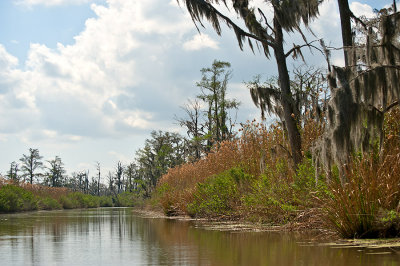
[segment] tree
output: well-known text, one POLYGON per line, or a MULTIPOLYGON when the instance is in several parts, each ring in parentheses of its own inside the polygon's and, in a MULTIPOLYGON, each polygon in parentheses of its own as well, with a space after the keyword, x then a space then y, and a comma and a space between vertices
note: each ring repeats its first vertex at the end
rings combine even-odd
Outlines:
POLYGON ((349 67, 348 49, 350 49, 353 45, 353 34, 351 24, 351 17, 354 16, 349 7, 348 0, 338 0, 338 2, 340 17, 341 22, 342 38, 344 51, 345 65, 349 67))
MULTIPOLYGON (((320 144, 316 148, 316 160, 321 160, 326 172, 329 172, 333 163, 339 166, 346 165, 354 152, 366 152, 377 146, 381 148, 383 141, 383 127, 384 115, 394 107, 399 105, 400 93, 400 46, 399 41, 400 31, 398 26, 400 18, 400 12, 395 12, 395 7, 379 11, 377 19, 365 20, 360 23, 365 30, 360 32, 364 35, 364 43, 353 43, 353 47, 347 48, 349 65, 345 67, 330 66, 330 72, 328 76, 332 94, 328 106, 328 127, 320 144)), ((344 169, 340 168, 342 181, 345 182, 344 169)), ((327 55, 329 60, 329 51, 327 55)))
POLYGON ((117 192, 118 194, 122 192, 123 191, 123 187, 124 181, 123 182, 124 167, 122 166, 122 162, 118 161, 116 169, 115 178, 116 183, 117 187, 117 192))
POLYGON ((41 176, 39 175, 41 174, 36 174, 35 171, 43 168, 43 164, 41 160, 43 157, 39 155, 39 150, 30 148, 29 151, 29 155, 27 155, 23 154, 23 157, 19 159, 22 163, 21 170, 23 173, 22 177, 28 178, 30 184, 32 184, 35 177, 41 176))
POLYGON ((108 186, 108 195, 112 195, 116 196, 115 190, 114 187, 114 178, 111 172, 109 171, 107 176, 108 186))
POLYGON ((153 131, 151 134, 151 138, 145 141, 145 147, 136 151, 137 159, 138 173, 141 178, 141 186, 145 192, 145 196, 150 196, 151 191, 154 189, 160 177, 167 172, 168 169, 176 166, 184 162, 185 162, 185 153, 184 140, 180 134, 160 131, 153 131))
POLYGON ((227 125, 228 119, 227 109, 237 109, 239 105, 238 101, 226 99, 226 95, 227 85, 232 72, 229 68, 231 66, 229 62, 214 60, 214 61, 211 67, 201 69, 202 77, 201 81, 195 84, 200 88, 202 93, 197 97, 208 104, 208 110, 206 111, 208 120, 207 126, 208 130, 207 134, 208 136, 208 141, 207 146, 209 151, 214 141, 219 142, 231 138, 232 134, 231 125, 227 125))
POLYGON ((100 192, 101 176, 101 170, 100 163, 98 162, 96 162, 97 176, 97 195, 100 196, 100 192))
MULTIPOLYGON (((328 89, 322 70, 318 68, 302 66, 297 68, 292 71, 291 85, 291 89, 294 105, 294 115, 299 118, 298 126, 302 127, 308 119, 314 119, 319 120, 322 114, 326 109, 328 89)), ((260 82, 260 75, 257 75, 251 82, 245 83, 249 89, 254 104, 261 109, 261 118, 265 120, 265 113, 276 115, 283 124, 285 120, 281 103, 280 105, 282 91, 279 86, 279 80, 277 77, 273 77, 263 83, 260 82)))
POLYGON ((50 166, 48 167, 47 168, 47 173, 46 173, 48 185, 54 187, 60 187, 63 185, 64 181, 64 175, 66 172, 64 165, 60 157, 56 156, 53 160, 46 161, 48 162, 50 166))
POLYGON ((182 107, 186 114, 186 118, 179 118, 175 117, 175 119, 179 124, 182 127, 186 128, 187 137, 191 138, 187 141, 186 146, 188 160, 191 162, 199 160, 205 150, 203 142, 204 142, 204 129, 205 125, 202 122, 202 111, 200 102, 196 99, 193 101, 189 100, 189 101, 186 105, 182 107))
POLYGON ((274 56, 278 69, 279 83, 281 90, 281 102, 293 160, 296 165, 300 163, 302 159, 301 148, 301 139, 299 130, 297 126, 299 118, 294 115, 294 105, 291 92, 289 74, 286 60, 288 56, 292 55, 295 57, 301 55, 301 48, 310 45, 310 43, 300 46, 296 45, 286 53, 284 47, 284 31, 289 32, 297 31, 301 32, 300 25, 302 22, 306 27, 311 19, 318 15, 318 8, 321 1, 317 0, 290 1, 268 0, 264 1, 267 8, 268 2, 272 8, 273 15, 272 24, 267 18, 260 8, 251 7, 248 0, 234 0, 230 1, 236 14, 243 20, 248 30, 247 32, 238 26, 227 16, 221 13, 215 6, 221 3, 227 5, 229 1, 223 0, 177 0, 184 3, 191 16, 193 21, 201 24, 204 18, 211 22, 217 34, 221 34, 221 27, 220 22, 226 23, 235 32, 240 49, 243 47, 243 42, 247 39, 252 50, 253 48, 252 40, 261 43, 265 56, 270 57, 270 49, 274 50, 274 56), (260 15, 259 17, 255 16, 257 11, 260 15))
POLYGON ((18 172, 19 170, 18 164, 14 161, 10 164, 10 168, 6 175, 7 178, 8 176, 8 179, 14 181, 14 182, 18 182, 19 180, 18 172))
POLYGON ((202 76, 201 81, 197 82, 196 86, 200 88, 201 94, 197 96, 195 100, 191 101, 182 108, 186 113, 186 118, 174 118, 179 122, 180 126, 185 127, 189 138, 186 145, 188 151, 189 161, 194 161, 200 159, 202 155, 210 151, 211 147, 216 143, 221 141, 230 139, 234 136, 233 129, 235 122, 229 110, 237 110, 240 103, 234 99, 227 99, 227 95, 228 82, 231 77, 230 63, 222 61, 214 60, 211 67, 201 69, 202 76), (205 111, 202 107, 202 103, 198 101, 201 100, 205 105, 205 111))

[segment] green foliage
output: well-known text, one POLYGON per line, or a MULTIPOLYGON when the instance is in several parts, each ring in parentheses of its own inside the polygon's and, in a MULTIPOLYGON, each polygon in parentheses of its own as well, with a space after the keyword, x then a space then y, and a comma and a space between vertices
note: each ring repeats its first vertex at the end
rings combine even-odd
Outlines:
POLYGON ((118 194, 117 197, 116 201, 114 205, 118 207, 132 207, 137 206, 138 202, 139 204, 139 199, 137 195, 135 193, 125 192, 124 193, 118 194))
POLYGON ((177 213, 176 212, 173 205, 174 205, 173 192, 172 188, 171 188, 170 184, 166 183, 162 183, 164 184, 159 185, 154 193, 152 198, 158 201, 162 208, 166 216, 173 216, 177 213))
POLYGON ((56 200, 54 198, 48 197, 44 197, 46 198, 41 198, 38 203, 39 209, 46 210, 62 209, 62 205, 56 200))
POLYGON ((113 203, 112 198, 111 196, 103 196, 99 197, 99 206, 102 207, 113 207, 113 203))
POLYGON ((14 212, 19 211, 36 210, 38 207, 37 199, 32 192, 24 190, 23 188, 13 185, 4 185, 0 190, 0 212, 14 212))
POLYGON ((187 205, 187 210, 189 215, 197 217, 205 217, 227 215, 233 215, 235 208, 240 200, 240 194, 238 188, 240 184, 251 178, 250 176, 244 173, 242 169, 238 168, 233 168, 218 175, 213 176, 209 178, 203 183, 198 183, 194 196, 194 200, 187 205))
POLYGON ((312 160, 311 159, 307 159, 305 158, 302 163, 298 165, 297 172, 295 176, 294 185, 294 187, 300 190, 306 190, 315 189, 316 185, 315 176, 315 169, 312 164, 312 160))
POLYGON ((68 196, 62 196, 60 199, 60 203, 64 209, 70 209, 79 208, 79 202, 75 199, 68 196))
POLYGON ((270 169, 267 169, 264 174, 255 180, 252 184, 251 191, 242 197, 242 202, 246 212, 251 216, 253 220, 275 224, 282 224, 287 222, 294 214, 296 207, 294 204, 294 197, 293 190, 290 184, 284 180, 278 181, 279 179, 274 174, 275 172, 270 169))
POLYGON ((81 193, 82 192, 73 192, 75 193, 71 193, 66 196, 61 197, 60 201, 63 207, 63 208, 67 209, 84 208, 96 208, 100 206, 100 198, 95 196, 90 195, 81 193))
POLYGON ((294 180, 293 188, 296 194, 298 200, 298 204, 304 207, 311 207, 316 204, 315 199, 331 195, 326 183, 324 175, 315 176, 316 171, 311 158, 305 158, 302 163, 298 165, 298 168, 294 180))

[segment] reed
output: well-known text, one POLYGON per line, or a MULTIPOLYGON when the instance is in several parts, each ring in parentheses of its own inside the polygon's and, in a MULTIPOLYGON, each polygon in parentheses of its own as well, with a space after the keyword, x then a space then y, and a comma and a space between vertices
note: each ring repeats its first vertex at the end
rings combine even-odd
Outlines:
POLYGON ((346 174, 346 181, 343 185, 338 178, 333 181, 330 186, 331 197, 323 199, 324 212, 328 221, 328 226, 335 230, 344 238, 368 238, 400 236, 400 229, 398 215, 400 199, 400 149, 397 147, 384 151, 380 157, 375 153, 366 154, 361 157, 355 157, 347 169, 346 174))

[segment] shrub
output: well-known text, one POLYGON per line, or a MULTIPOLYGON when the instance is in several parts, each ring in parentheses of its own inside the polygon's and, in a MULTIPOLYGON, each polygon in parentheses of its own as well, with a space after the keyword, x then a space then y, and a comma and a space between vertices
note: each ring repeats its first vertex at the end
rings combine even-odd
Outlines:
POLYGON ((35 210, 38 208, 37 199, 32 192, 23 189, 17 186, 13 185, 4 185, 0 190, 0 211, 7 212, 26 211, 31 210, 35 210))
POLYGON ((95 208, 99 206, 99 199, 94 196, 86 194, 84 194, 80 192, 73 192, 75 193, 71 193, 67 196, 70 197, 72 199, 77 201, 78 203, 78 208, 95 208))
POLYGON ((238 207, 240 200, 240 196, 238 188, 241 183, 247 182, 251 178, 244 173, 242 169, 234 168, 218 175, 212 176, 202 183, 198 183, 196 191, 194 193, 194 200, 188 204, 187 209, 189 215, 197 217, 207 217, 227 215, 230 216, 235 215, 234 210, 238 207))
POLYGON ((49 197, 44 197, 46 198, 41 198, 38 203, 39 207, 39 209, 47 210, 60 209, 62 208, 62 206, 58 201, 53 198, 49 197))
POLYGON ((143 204, 143 199, 135 193, 129 192, 123 192, 125 193, 118 194, 116 197, 115 204, 113 205, 120 207, 131 207, 138 206, 143 204))
POLYGON ((67 196, 61 196, 60 201, 60 203, 64 209, 70 209, 79 208, 80 206, 80 205, 79 201, 74 198, 70 197, 68 196, 70 195, 65 195, 67 196))
POLYGON ((279 174, 279 171, 266 168, 265 174, 262 175, 252 183, 251 191, 242 197, 242 201, 245 208, 245 211, 251 219, 259 222, 277 224, 283 224, 292 219, 295 214, 296 207, 294 203, 295 196, 294 195, 294 191, 290 182, 286 179, 282 179, 279 174))
POLYGON ((111 196, 101 196, 99 199, 99 206, 102 207, 113 207, 113 202, 111 196))

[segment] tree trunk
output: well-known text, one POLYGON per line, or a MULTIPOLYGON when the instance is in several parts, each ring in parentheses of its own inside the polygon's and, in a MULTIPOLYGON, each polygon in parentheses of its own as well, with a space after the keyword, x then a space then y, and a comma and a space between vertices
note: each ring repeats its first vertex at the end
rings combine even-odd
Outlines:
POLYGON ((349 66, 349 61, 348 48, 353 46, 353 41, 352 31, 351 24, 351 12, 349 7, 348 0, 338 0, 339 9, 341 22, 342 36, 343 46, 344 50, 345 66, 349 66))
POLYGON ((301 148, 301 136, 298 128, 297 121, 298 117, 295 116, 296 113, 294 109, 292 95, 290 87, 290 79, 288 71, 286 62, 286 58, 283 47, 283 35, 282 28, 276 18, 274 20, 275 40, 275 44, 274 53, 278 68, 279 79, 281 90, 281 103, 283 108, 286 128, 287 130, 290 146, 292 154, 292 158, 296 167, 302 161, 301 148))

